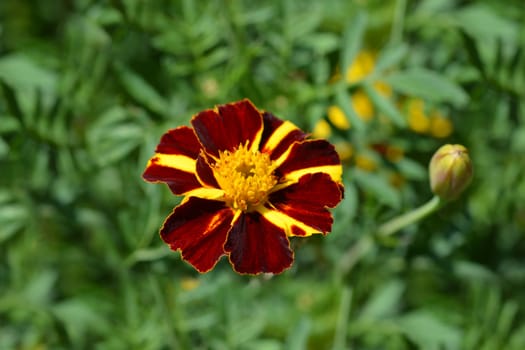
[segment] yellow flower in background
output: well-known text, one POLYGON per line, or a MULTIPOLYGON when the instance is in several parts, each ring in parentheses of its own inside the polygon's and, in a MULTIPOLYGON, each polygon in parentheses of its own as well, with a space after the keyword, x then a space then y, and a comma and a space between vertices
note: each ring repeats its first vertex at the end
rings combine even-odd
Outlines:
POLYGON ((333 125, 339 129, 344 130, 348 130, 350 127, 350 123, 347 118, 343 111, 340 107, 333 105, 329 107, 327 112, 328 118, 333 125))
POLYGON ((393 172, 389 174, 389 183, 393 186, 397 188, 399 188, 403 187, 406 182, 406 180, 403 176, 403 175, 397 172, 393 172))
POLYGON ((379 81, 375 81, 373 85, 376 91, 381 95, 385 97, 391 97, 393 93, 392 90, 391 86, 386 83, 383 81, 377 80, 379 81))
MULTIPOLYGON (((345 78, 347 83, 352 84, 358 83, 364 79, 372 73, 375 67, 376 61, 376 54, 371 51, 363 50, 357 54, 355 59, 345 73, 345 78)), ((351 94, 351 103, 354 110, 359 118, 366 122, 372 120, 376 112, 372 102, 369 97, 364 91, 358 89, 351 94)), ((327 112, 329 121, 337 128, 342 130, 346 130, 350 128, 351 124, 341 108, 337 106, 330 106, 327 112)), ((389 85, 382 81, 375 81, 373 84, 374 89, 381 95, 387 97, 392 97, 392 90, 389 85)), ((332 79, 332 81, 340 79, 341 76, 338 72, 332 79)))
POLYGON ((424 101, 420 99, 411 99, 408 103, 408 107, 407 111, 408 115, 408 125, 410 129, 418 133, 425 133, 429 130, 430 126, 430 120, 425 113, 425 108, 424 101))
POLYGON ((418 133, 426 133, 429 129, 430 125, 430 121, 428 117, 424 114, 418 113, 410 113, 409 116, 408 124, 410 128, 414 131, 418 133))
POLYGON ((357 154, 355 158, 355 166, 365 171, 371 172, 377 169, 379 167, 378 166, 375 160, 371 157, 364 154, 357 154))
POLYGON ((353 62, 347 70, 346 75, 346 81, 351 84, 358 82, 362 80, 372 72, 374 68, 375 64, 375 54, 369 51, 364 50, 358 53, 355 58, 353 62))
POLYGON ((341 141, 334 143, 335 148, 342 162, 349 160, 353 155, 354 152, 353 147, 351 143, 346 141, 341 141))
POLYGON ((331 134, 331 127, 329 123, 325 120, 324 119, 320 119, 315 125, 312 131, 312 136, 315 138, 320 138, 324 139, 328 138, 331 134))
POLYGON ((449 118, 444 117, 441 113, 436 111, 430 117, 430 131, 431 135, 437 138, 445 138, 449 136, 453 131, 453 127, 452 123, 449 118))
POLYGON ((393 163, 400 161, 404 156, 404 151, 401 147, 390 145, 389 144, 386 149, 385 155, 386 159, 393 163))
POLYGON ((368 96, 362 91, 359 90, 354 93, 351 96, 352 105, 354 110, 361 119, 366 122, 370 121, 373 118, 375 111, 372 103, 368 96))
POLYGON ((425 102, 421 99, 415 98, 408 101, 407 111, 409 128, 415 132, 425 134, 429 134, 434 137, 439 138, 444 138, 449 136, 453 131, 453 125, 450 119, 446 117, 440 112, 435 110, 429 115, 425 109, 425 102))
POLYGON ((190 291, 196 289, 200 284, 200 280, 196 278, 190 277, 183 277, 181 281, 181 286, 182 290, 186 291, 190 291))
POLYGON ((403 159, 404 155, 404 149, 398 146, 385 143, 377 143, 370 145, 370 148, 390 162, 395 163, 403 159))

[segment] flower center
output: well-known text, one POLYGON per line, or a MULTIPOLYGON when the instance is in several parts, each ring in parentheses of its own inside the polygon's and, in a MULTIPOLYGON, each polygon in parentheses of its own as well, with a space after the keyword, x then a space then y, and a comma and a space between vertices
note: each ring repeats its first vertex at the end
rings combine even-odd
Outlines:
POLYGON ((267 154, 256 151, 249 151, 246 144, 238 146, 233 152, 227 151, 220 151, 219 159, 215 164, 213 169, 219 186, 224 190, 226 202, 230 207, 244 211, 248 211, 252 207, 258 205, 266 200, 267 194, 277 183, 277 179, 273 173, 275 166, 267 154))

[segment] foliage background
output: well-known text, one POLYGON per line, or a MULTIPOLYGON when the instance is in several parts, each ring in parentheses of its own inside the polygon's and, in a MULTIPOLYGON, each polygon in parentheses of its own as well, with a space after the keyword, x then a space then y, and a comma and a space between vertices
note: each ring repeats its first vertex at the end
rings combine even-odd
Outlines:
POLYGON ((525 349, 525 157, 525 9, 522 1, 477 0, 315 1, 72 0, 2 0, 0 10, 0 349, 525 349), (297 258, 292 268, 280 276, 237 276, 223 259, 212 273, 198 275, 158 239, 158 228, 178 200, 163 186, 143 183, 140 175, 161 134, 170 128, 187 123, 194 112, 248 96, 256 105, 311 131, 323 120, 333 142, 352 146, 345 163, 346 200, 334 211, 335 223, 331 235, 293 241, 297 258), (474 182, 464 195, 431 217, 385 241, 374 236, 377 225, 430 199, 425 168, 434 150, 444 143, 462 143, 469 148, 475 169, 474 182), (406 99, 418 99, 442 112, 454 130, 443 138, 411 130, 410 113, 402 104, 406 99), (349 83, 338 78, 364 49, 378 56, 372 73, 361 81, 349 83), (363 122, 349 100, 354 90, 362 88, 376 110, 374 122, 363 122), (349 130, 338 129, 327 117, 327 108, 339 105, 353 124, 349 130), (402 159, 389 159, 369 145, 396 146, 402 159), (372 87, 381 79, 391 86, 393 93, 385 98, 372 87))

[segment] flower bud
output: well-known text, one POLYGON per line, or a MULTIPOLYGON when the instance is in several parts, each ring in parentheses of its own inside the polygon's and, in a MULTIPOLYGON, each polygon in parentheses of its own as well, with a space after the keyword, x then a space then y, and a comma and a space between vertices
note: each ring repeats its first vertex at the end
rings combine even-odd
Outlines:
POLYGON ((452 200, 457 198, 460 194, 470 183, 472 179, 473 173, 472 163, 467 150, 463 145, 452 145, 448 144, 441 147, 436 151, 431 160, 429 165, 430 181, 430 185, 433 193, 441 198, 445 200, 452 200))

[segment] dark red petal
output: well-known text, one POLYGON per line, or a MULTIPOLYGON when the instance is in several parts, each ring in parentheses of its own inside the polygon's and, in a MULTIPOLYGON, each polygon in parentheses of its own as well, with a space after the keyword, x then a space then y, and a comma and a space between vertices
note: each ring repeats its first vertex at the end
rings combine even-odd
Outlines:
POLYGON ((241 144, 248 143, 249 148, 253 146, 258 147, 263 127, 262 118, 261 114, 249 100, 245 99, 240 101, 228 104, 218 106, 216 110, 206 110, 194 116, 191 122, 200 141, 208 154, 218 157, 220 151, 228 150, 232 151, 241 144))
POLYGON ((146 180, 152 182, 165 182, 173 193, 179 195, 202 186, 196 177, 195 174, 177 169, 156 164, 156 159, 154 156, 150 161, 142 176, 146 180))
POLYGON ((196 159, 200 152, 201 146, 193 130, 190 127, 182 126, 175 129, 171 129, 161 137, 160 143, 157 146, 156 153, 185 155, 191 158, 196 159))
POLYGON ((312 168, 312 173, 317 172, 315 168, 331 165, 340 165, 340 159, 334 147, 328 141, 316 139, 317 140, 307 140, 293 144, 290 152, 285 161, 276 169, 276 173, 280 176, 283 176, 293 171, 303 169, 312 168))
MULTIPOLYGON (((324 234, 330 232, 333 219, 326 207, 335 207, 342 199, 341 186, 332 180, 328 174, 324 173, 302 175, 298 182, 283 189, 269 195, 268 202, 268 206, 282 212, 288 216, 313 228, 324 234)), ((306 232, 296 226, 291 227, 293 235, 306 235, 306 232)))
POLYGON ((242 214, 235 223, 228 237, 227 242, 224 247, 226 252, 230 254, 229 258, 235 271, 244 274, 273 273, 279 273, 290 267, 293 261, 293 252, 291 251, 289 242, 284 230, 270 222, 257 212, 251 212, 242 214))
POLYGON ((226 241, 231 222, 233 218, 233 213, 231 209, 225 206, 224 202, 203 199, 195 197, 190 197, 187 201, 175 208, 171 215, 167 218, 160 232, 162 239, 169 245, 172 250, 180 250, 183 259, 187 261, 199 271, 204 272, 208 271, 214 267, 220 257, 225 254, 223 246, 226 241))
POLYGON ((195 174, 195 160, 199 154, 201 146, 195 134, 192 129, 186 126, 182 126, 175 129, 171 129, 162 136, 160 142, 157 146, 155 155, 149 161, 143 175, 144 179, 151 182, 166 182, 174 194, 182 194, 186 192, 203 186, 199 182, 195 174))
POLYGON ((280 137, 277 143, 271 145, 267 144, 271 136, 275 133, 278 128, 283 126, 284 122, 270 113, 264 111, 263 116, 264 130, 262 136, 260 150, 270 155, 270 159, 275 160, 280 156, 295 142, 304 140, 308 135, 296 127, 287 130, 285 134, 280 137))
POLYGON ((209 187, 220 188, 216 180, 212 169, 207 158, 205 154, 201 154, 197 159, 196 168, 198 178, 201 183, 205 186, 209 187))

